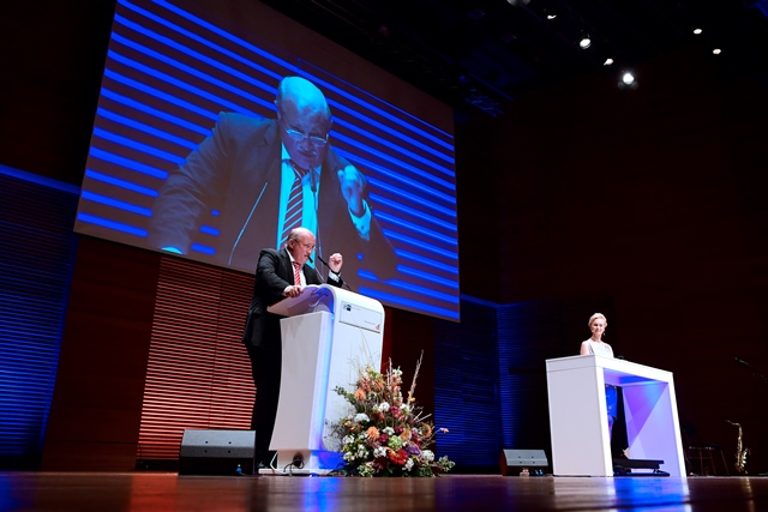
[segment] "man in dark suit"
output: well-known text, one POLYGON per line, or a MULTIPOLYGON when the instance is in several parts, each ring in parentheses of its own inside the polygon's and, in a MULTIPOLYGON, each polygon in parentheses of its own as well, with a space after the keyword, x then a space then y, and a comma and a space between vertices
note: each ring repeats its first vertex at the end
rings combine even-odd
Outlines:
POLYGON ((317 234, 317 253, 323 255, 325 250, 353 254, 353 281, 357 268, 365 268, 383 275, 395 269, 394 253, 377 224, 366 196, 366 182, 364 174, 330 148, 329 135, 332 124, 331 113, 325 96, 314 84, 300 77, 286 77, 280 82, 276 100, 277 120, 222 112, 212 134, 193 151, 182 166, 170 174, 155 202, 149 233, 150 246, 185 255, 193 251, 197 258, 251 272, 262 247, 282 247, 289 230, 301 224, 317 234), (372 266, 370 260, 375 253, 378 264, 372 266))
MULTIPOLYGON (((266 465, 270 458, 268 450, 272 435, 279 398, 282 358, 282 350, 280 326, 280 316, 268 312, 267 308, 285 298, 298 296, 305 285, 322 283, 321 277, 315 269, 305 265, 315 247, 315 237, 307 228, 299 227, 289 233, 286 246, 279 250, 263 249, 258 260, 253 296, 248 315, 243 340, 251 361, 253 378, 256 389, 256 397, 252 418, 252 427, 256 432, 256 461, 266 465)), ((330 269, 328 283, 340 287, 343 283, 339 273, 343 263, 342 254, 334 253, 328 260, 330 269)))

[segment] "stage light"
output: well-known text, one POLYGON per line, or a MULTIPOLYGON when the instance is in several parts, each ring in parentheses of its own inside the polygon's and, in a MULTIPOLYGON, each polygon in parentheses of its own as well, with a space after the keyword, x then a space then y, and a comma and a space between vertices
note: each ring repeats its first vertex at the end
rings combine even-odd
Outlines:
POLYGON ((579 43, 579 47, 584 50, 588 49, 591 45, 591 39, 588 37, 583 37, 580 41, 579 43))
POLYGON ((632 86, 636 84, 636 78, 632 72, 630 71, 624 71, 621 75, 621 83, 625 86, 632 86))
POLYGON ((699 35, 704 31, 700 28, 696 28, 693 30, 693 34, 698 35, 699 35))
POLYGON ((720 48, 716 48, 712 50, 712 53, 715 55, 719 55, 723 52, 722 51, 720 48))
POLYGON ((546 16, 547 20, 553 20, 557 18, 557 14, 549 14, 546 16))
POLYGON ((611 58, 606 58, 603 64, 605 66, 611 66, 614 62, 615 61, 611 58))

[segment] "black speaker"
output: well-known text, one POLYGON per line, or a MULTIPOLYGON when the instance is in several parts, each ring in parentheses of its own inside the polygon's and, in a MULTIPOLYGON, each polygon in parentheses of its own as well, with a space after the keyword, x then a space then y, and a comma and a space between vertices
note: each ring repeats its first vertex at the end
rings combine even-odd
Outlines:
POLYGON ((528 469, 530 475, 543 475, 544 469, 549 465, 544 450, 534 449, 503 449, 500 458, 500 467, 502 475, 506 476, 514 474, 518 474, 524 469, 528 469))
POLYGON ((179 464, 179 474, 218 475, 233 475, 254 474, 255 430, 204 430, 188 429, 184 431, 180 449, 179 464))

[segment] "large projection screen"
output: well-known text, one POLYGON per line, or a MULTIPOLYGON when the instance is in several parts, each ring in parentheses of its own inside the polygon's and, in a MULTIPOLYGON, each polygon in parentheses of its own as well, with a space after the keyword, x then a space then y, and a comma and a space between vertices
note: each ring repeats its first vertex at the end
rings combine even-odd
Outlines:
POLYGON ((303 218, 319 239, 313 262, 321 273, 327 271, 319 261, 338 251, 344 255, 342 274, 351 289, 394 307, 451 320, 459 320, 458 242, 452 109, 261 4, 239 0, 166 2, 119 0, 117 5, 75 227, 78 232, 253 274, 260 249, 280 246, 289 193, 286 137, 291 136, 304 147, 313 146, 319 155, 315 168, 308 169, 303 196, 304 204, 314 204, 314 211, 303 218), (284 77, 300 77, 318 90, 331 110, 332 122, 326 134, 276 121, 275 100, 279 84, 284 77), (344 186, 357 186, 357 194, 359 215, 354 215, 344 186))

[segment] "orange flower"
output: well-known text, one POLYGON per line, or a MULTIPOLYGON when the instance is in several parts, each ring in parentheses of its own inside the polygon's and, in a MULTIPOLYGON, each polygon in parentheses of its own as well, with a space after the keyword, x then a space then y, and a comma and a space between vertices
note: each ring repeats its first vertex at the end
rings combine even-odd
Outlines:
POLYGON ((403 441, 407 441, 406 442, 411 440, 412 434, 410 429, 406 428, 400 435, 400 437, 403 441))
POLYGON ((389 449, 388 452, 388 458, 394 463, 401 466, 405 464, 408 458, 407 452, 403 449, 396 451, 389 449))
POLYGON ((366 396, 366 392, 362 389, 358 387, 354 394, 354 398, 359 401, 361 401, 365 400, 366 396))
POLYGON ((367 437, 369 441, 369 442, 373 442, 379 439, 380 433, 379 435, 379 430, 374 426, 370 426, 366 432, 367 437))

